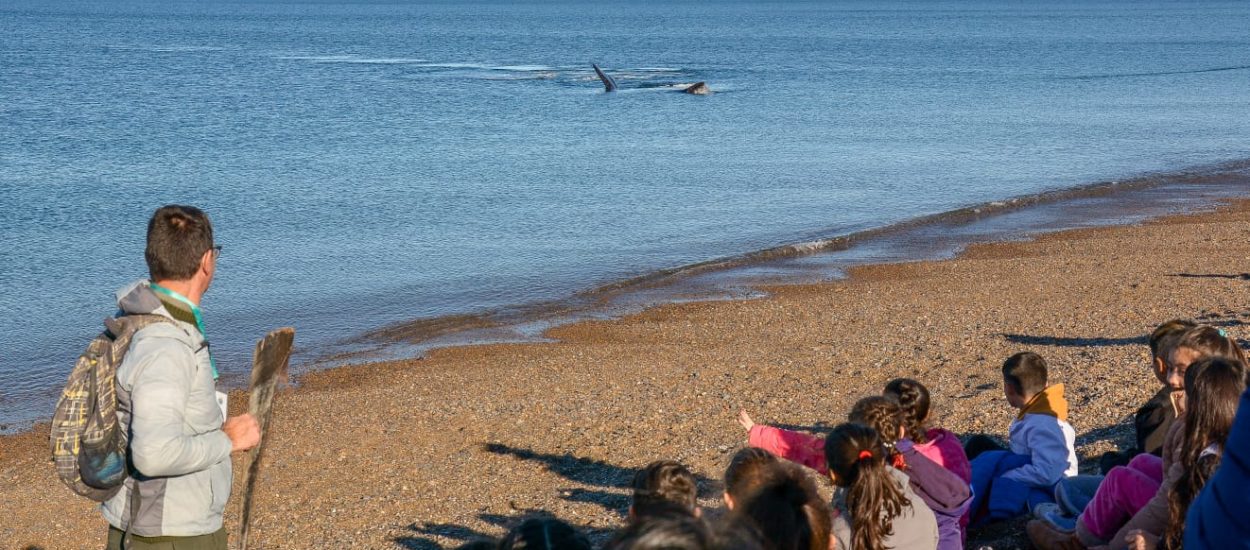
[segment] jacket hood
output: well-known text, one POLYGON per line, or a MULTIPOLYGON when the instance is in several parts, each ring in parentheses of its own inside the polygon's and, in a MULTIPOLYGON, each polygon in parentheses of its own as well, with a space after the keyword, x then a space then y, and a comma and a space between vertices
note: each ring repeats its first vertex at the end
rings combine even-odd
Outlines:
POLYGON ((1068 403, 1064 396, 1064 384, 1056 384, 1046 388, 1031 399, 1021 410, 1016 419, 1021 420, 1028 414, 1039 414, 1052 416, 1063 422, 1067 422, 1068 412, 1068 403))
POLYGON ((116 295, 120 314, 159 314, 190 325, 192 332, 198 332, 196 315, 189 306, 175 299, 166 297, 152 290, 148 280, 139 280, 117 291, 116 295))
POLYGON ((138 280, 116 291, 116 301, 121 312, 125 314, 146 314, 157 313, 163 304, 157 295, 149 288, 146 280, 138 280))

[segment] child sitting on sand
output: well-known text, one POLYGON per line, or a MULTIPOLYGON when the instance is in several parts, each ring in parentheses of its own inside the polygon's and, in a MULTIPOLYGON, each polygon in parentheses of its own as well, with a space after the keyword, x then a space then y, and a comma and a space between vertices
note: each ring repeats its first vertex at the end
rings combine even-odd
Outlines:
POLYGON ((629 511, 630 522, 635 522, 652 517, 675 515, 690 515, 694 517, 701 517, 701 510, 697 504, 698 487, 694 475, 684 466, 672 460, 659 460, 648 465, 637 473, 632 483, 633 499, 629 511))
MULTIPOLYGON (((887 382, 883 395, 896 399, 901 407, 901 420, 906 429, 907 438, 911 440, 916 451, 955 474, 966 484, 971 484, 971 465, 959 439, 955 434, 945 429, 928 427, 930 412, 930 394, 926 387, 916 380, 905 378, 898 378, 887 382)), ((959 521, 961 540, 966 540, 966 529, 971 517, 966 511, 959 521)), ((944 527, 939 516, 939 528, 944 527)))
MULTIPOLYGON (((714 535, 705 522, 698 518, 687 516, 672 516, 650 517, 644 521, 634 522, 616 534, 603 546, 603 550, 708 550, 714 547, 714 535)), ((533 550, 550 550, 545 547, 533 550)))
POLYGON ((510 530, 498 544, 498 550, 530 550, 534 549, 571 550, 592 550, 592 546, 586 535, 564 521, 549 517, 538 517, 528 519, 510 530))
POLYGON ((837 549, 880 550, 887 548, 910 549, 936 549, 939 539, 935 516, 929 508, 918 503, 919 498, 911 489, 906 475, 887 464, 888 451, 875 429, 855 422, 837 426, 824 441, 830 480, 835 484, 834 507, 838 513, 833 522, 833 533, 837 549))
POLYGON ((1127 465, 1132 458, 1143 453, 1161 456, 1164 437, 1177 416, 1177 407, 1174 393, 1176 389, 1167 383, 1166 374, 1167 368, 1166 357, 1171 348, 1166 343, 1173 341, 1186 331, 1198 325, 1192 321, 1181 319, 1172 319, 1160 325, 1149 335, 1148 342, 1151 355, 1152 370, 1161 385, 1160 389, 1144 404, 1134 414, 1135 447, 1124 451, 1109 451, 1100 458, 1100 470, 1106 475, 1113 467, 1127 465))
POLYGON ((724 475, 724 492, 723 499, 728 509, 732 510, 741 502, 771 479, 777 472, 776 465, 780 462, 777 457, 765 450, 753 447, 747 447, 737 452, 732 458, 724 475))
POLYGON ((1244 521, 1246 510, 1250 510, 1250 492, 1244 489, 1250 485, 1250 389, 1243 392, 1229 436, 1224 446, 1221 464, 1191 503, 1185 519, 1184 547, 1190 550, 1211 550, 1250 547, 1250 522, 1244 521))
POLYGON ((745 526, 757 533, 768 548, 792 550, 829 550, 832 509, 820 496, 812 480, 799 466, 786 462, 775 460, 771 462, 756 462, 762 468, 756 471, 754 478, 759 483, 743 496, 740 491, 726 523, 745 526))
POLYGON ((872 396, 860 400, 853 407, 848 417, 850 422, 866 425, 877 431, 886 450, 886 459, 891 466, 907 475, 909 487, 928 507, 935 514, 939 535, 938 550, 962 550, 964 537, 960 522, 971 503, 971 491, 969 483, 919 452, 914 443, 904 436, 906 431, 901 419, 903 415, 900 405, 893 398, 884 396, 872 396), (880 434, 895 434, 887 437, 880 434))
POLYGON ((897 378, 888 382, 883 392, 884 396, 893 398, 898 402, 901 412, 901 421, 906 430, 906 437, 911 440, 916 451, 955 474, 967 483, 971 483, 971 466, 958 437, 947 429, 928 427, 930 412, 930 394, 926 387, 918 381, 906 378, 897 378))
POLYGON ((1077 462, 1074 448, 1075 432, 1067 421, 1068 404, 1063 395, 1063 384, 1047 386, 1047 366, 1043 358, 1033 352, 1022 352, 1009 357, 1002 366, 1004 393, 1009 404, 1019 411, 1009 428, 1010 449, 984 451, 971 460, 973 494, 972 512, 973 522, 1009 519, 1024 514, 1041 502, 1053 502, 1053 489, 1059 479, 1077 474, 1077 462))

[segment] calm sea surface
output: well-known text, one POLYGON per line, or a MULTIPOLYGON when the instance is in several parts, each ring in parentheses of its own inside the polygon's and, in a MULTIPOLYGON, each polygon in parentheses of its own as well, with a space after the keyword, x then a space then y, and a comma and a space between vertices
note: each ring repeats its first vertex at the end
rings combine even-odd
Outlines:
POLYGON ((153 208, 168 202, 197 204, 209 212, 224 250, 217 280, 205 303, 210 338, 227 377, 247 371, 253 342, 268 328, 294 324, 304 359, 333 350, 336 342, 394 323, 550 300, 657 270, 875 227, 972 204, 1141 174, 1250 157, 1250 3, 1230 3, 818 2, 220 2, 75 2, 0 0, 0 424, 45 418, 73 360, 113 308, 111 291, 146 274, 142 256, 145 223, 153 208), (615 76, 622 90, 606 95, 589 67, 593 61, 615 76), (716 94, 699 97, 678 93, 675 86, 705 80, 716 94))

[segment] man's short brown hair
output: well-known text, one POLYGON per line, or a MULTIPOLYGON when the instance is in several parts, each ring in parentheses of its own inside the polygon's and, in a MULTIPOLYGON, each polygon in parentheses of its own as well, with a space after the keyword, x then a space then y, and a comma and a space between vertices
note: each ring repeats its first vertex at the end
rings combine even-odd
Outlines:
POLYGON ((151 281, 191 279, 198 269, 204 253, 213 248, 213 234, 211 224, 206 214, 195 206, 167 205, 158 209, 149 221, 145 254, 151 281))

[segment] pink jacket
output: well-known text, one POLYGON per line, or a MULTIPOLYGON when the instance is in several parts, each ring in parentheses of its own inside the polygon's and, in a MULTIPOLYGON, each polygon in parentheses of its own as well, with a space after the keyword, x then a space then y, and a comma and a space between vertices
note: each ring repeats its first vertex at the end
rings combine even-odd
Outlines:
MULTIPOLYGON (((824 475, 828 475, 828 468, 825 462, 824 447, 824 438, 806 433, 786 430, 757 423, 749 432, 748 445, 763 449, 775 455, 811 468, 824 475)), ((917 444, 914 448, 921 454, 955 474, 966 482, 971 481, 971 466, 957 436, 947 430, 936 428, 926 431, 929 441, 924 444, 917 444)))
POLYGON ((760 424, 755 424, 749 432, 748 443, 751 447, 761 448, 777 456, 797 463, 815 470, 823 475, 828 475, 828 468, 826 464, 824 449, 825 438, 806 433, 788 430, 760 424))
POLYGON ((959 439, 955 434, 947 430, 939 428, 934 428, 926 431, 927 443, 915 445, 915 449, 931 460, 954 473, 966 482, 971 483, 971 468, 970 463, 959 439))

